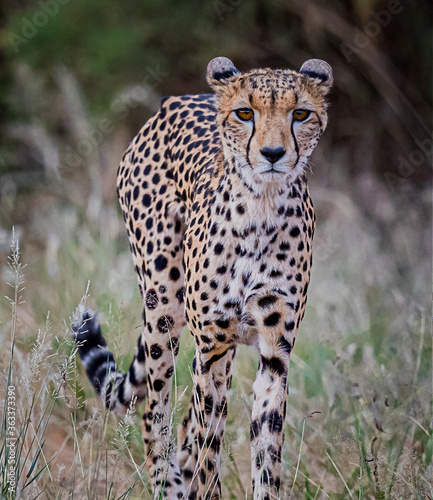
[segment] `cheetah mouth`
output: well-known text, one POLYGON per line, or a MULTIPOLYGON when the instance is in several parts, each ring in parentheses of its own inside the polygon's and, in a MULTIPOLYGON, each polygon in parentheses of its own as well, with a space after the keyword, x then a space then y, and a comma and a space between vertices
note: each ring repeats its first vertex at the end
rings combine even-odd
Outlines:
POLYGON ((286 169, 279 169, 272 166, 273 167, 271 167, 267 169, 262 171, 261 173, 264 174, 282 174, 286 173, 286 169))

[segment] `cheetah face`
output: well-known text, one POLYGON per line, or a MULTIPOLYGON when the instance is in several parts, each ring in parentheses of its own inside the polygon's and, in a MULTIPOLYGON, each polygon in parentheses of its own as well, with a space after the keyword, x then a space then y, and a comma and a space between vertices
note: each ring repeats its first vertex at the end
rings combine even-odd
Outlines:
POLYGON ((212 60, 208 66, 207 76, 208 82, 218 97, 218 120, 226 159, 231 159, 235 166, 237 172, 247 186, 258 194, 273 186, 292 181, 301 173, 327 124, 326 95, 330 90, 333 80, 331 67, 325 62, 320 60, 310 60, 304 63, 299 72, 288 70, 259 69, 244 73, 239 72, 229 59, 220 57, 212 60))

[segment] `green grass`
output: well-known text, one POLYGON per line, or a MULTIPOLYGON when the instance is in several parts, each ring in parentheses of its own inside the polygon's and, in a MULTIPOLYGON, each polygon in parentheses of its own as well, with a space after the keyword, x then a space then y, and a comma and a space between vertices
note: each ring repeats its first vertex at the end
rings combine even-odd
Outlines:
MULTIPOLYGON (((330 202, 329 193, 313 178, 312 188, 319 219, 316 241, 316 254, 306 315, 297 339, 290 367, 290 389, 283 454, 284 480, 281 499, 432 499, 432 446, 431 410, 432 355, 429 306, 425 295, 429 285, 428 244, 420 240, 428 222, 422 217, 423 201, 417 200, 419 213, 405 200, 407 213, 395 206, 385 218, 375 217, 358 203, 347 178, 334 188, 353 197, 330 202)), ((4 262, 3 277, 2 294, 12 297, 1 302, 0 375, 17 388, 19 498, 85 498, 90 499, 153 498, 144 469, 140 425, 140 409, 122 418, 107 413, 95 396, 75 355, 69 332, 70 318, 81 299, 100 311, 105 333, 120 367, 127 368, 132 358, 141 323, 141 303, 122 223, 112 206, 105 206, 101 220, 90 220, 81 206, 52 205, 48 214, 36 212, 21 238, 24 255, 19 258, 15 244, 8 269, 4 262)), ((240 347, 235 367, 222 462, 223 498, 251 498, 249 446, 249 426, 257 355, 253 348, 240 347)), ((174 422, 180 422, 190 399, 192 384, 190 368, 195 344, 185 330, 176 364, 176 386, 172 399, 176 407, 174 422)), ((0 486, 3 498, 11 498, 6 481, 5 413, 3 409, 0 437, 0 486)), ((1 384, 0 396, 4 402, 6 384, 1 384)))

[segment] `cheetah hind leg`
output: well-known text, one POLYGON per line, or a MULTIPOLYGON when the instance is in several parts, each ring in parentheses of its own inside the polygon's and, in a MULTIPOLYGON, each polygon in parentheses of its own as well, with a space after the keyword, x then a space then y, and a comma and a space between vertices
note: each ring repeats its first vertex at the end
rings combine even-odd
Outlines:
POLYGON ((138 343, 138 350, 130 366, 129 370, 125 373, 116 370, 114 355, 108 350, 106 341, 101 332, 101 326, 97 319, 97 315, 91 308, 79 306, 76 319, 71 327, 81 361, 86 370, 86 374, 95 390, 101 397, 106 407, 120 414, 124 414, 130 405, 134 397, 136 406, 147 396, 144 348, 139 336, 138 343))

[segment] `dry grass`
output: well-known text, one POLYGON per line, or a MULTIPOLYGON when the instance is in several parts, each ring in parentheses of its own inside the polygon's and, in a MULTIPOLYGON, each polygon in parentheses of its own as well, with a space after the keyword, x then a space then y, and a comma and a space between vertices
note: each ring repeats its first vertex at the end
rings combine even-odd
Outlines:
MULTIPOLYGON (((381 498, 398 499, 432 498, 431 361, 431 342, 428 306, 425 295, 429 281, 425 213, 427 202, 420 197, 414 205, 411 190, 399 192, 398 207, 386 189, 359 179, 353 191, 347 179, 327 178, 332 189, 313 178, 311 184, 319 219, 313 275, 306 316, 292 358, 286 437, 284 451, 285 487, 280 498, 305 499, 381 498)), ((16 239, 4 275, 11 299, 2 303, 0 374, 17 388, 17 418, 20 430, 17 498, 152 498, 143 466, 139 419, 128 415, 121 420, 105 412, 75 361, 75 349, 70 340, 68 320, 81 298, 105 315, 105 332, 122 368, 128 367, 140 327, 140 301, 121 222, 112 206, 105 207, 102 221, 89 220, 81 207, 52 207, 49 213, 34 213, 28 233, 23 235, 25 269, 21 264, 16 239), (38 238, 46 241, 45 252, 40 251, 31 236, 38 230, 38 238)), ((256 352, 249 348, 240 348, 236 366, 223 457, 224 498, 244 498, 252 493, 249 484, 249 422, 252 403, 252 385, 257 364, 256 352)), ((188 333, 184 333, 177 365, 177 407, 173 420, 179 421, 188 402, 191 389, 190 365, 194 346, 188 333)), ((6 466, 5 427, 2 419, 1 443, 1 465, 3 496, 7 498, 6 466)), ((1 386, 2 402, 7 387, 1 386)))
MULTIPOLYGON (((325 140, 317 150, 310 185, 318 217, 314 263, 307 309, 292 358, 285 444, 283 454, 285 478, 281 499, 432 499, 432 361, 430 309, 431 249, 430 190, 415 190, 408 180, 400 179, 398 190, 371 176, 352 178, 345 173, 348 157, 343 148, 327 152, 325 140)), ((143 468, 143 449, 140 430, 140 409, 120 419, 106 412, 95 395, 76 359, 69 331, 70 318, 81 299, 101 312, 106 336, 121 368, 126 369, 131 361, 141 322, 141 304, 123 224, 115 206, 113 181, 115 165, 125 145, 119 131, 114 141, 108 136, 76 170, 45 167, 49 185, 25 198, 4 187, 0 215, 4 230, 0 228, 1 295, 11 297, 0 301, 0 374, 7 383, 0 386, 0 400, 4 403, 8 384, 16 387, 16 410, 19 433, 17 464, 18 485, 16 498, 83 498, 90 499, 153 498, 143 468), (23 247, 22 259, 15 238, 10 252, 12 220, 23 247)), ((252 403, 252 387, 258 362, 255 350, 241 346, 237 357, 224 446, 222 476, 225 499, 238 499, 250 497, 249 425, 252 403)), ((185 331, 176 365, 177 390, 173 392, 174 424, 182 418, 192 391, 191 366, 194 344, 185 331)), ((3 498, 14 498, 7 488, 6 406, 2 406, 2 426, 0 432, 0 489, 3 498)), ((85 112, 64 105, 67 120, 77 127, 85 112)), ((71 81, 61 91, 71 91, 71 81)), ((59 86, 66 75, 59 73, 59 86)))

